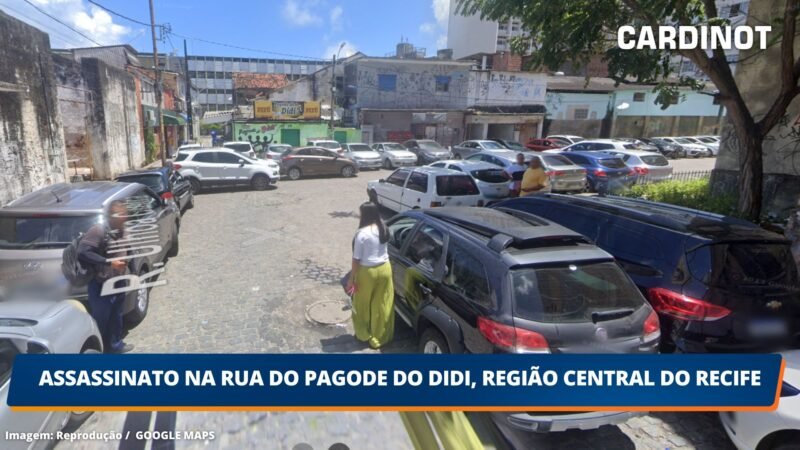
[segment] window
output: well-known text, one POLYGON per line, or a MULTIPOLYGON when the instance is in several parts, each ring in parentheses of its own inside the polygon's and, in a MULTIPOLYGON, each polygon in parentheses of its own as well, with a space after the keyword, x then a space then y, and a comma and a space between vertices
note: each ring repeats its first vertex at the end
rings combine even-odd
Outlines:
POLYGON ((595 264, 581 265, 572 264, 568 266, 512 270, 512 293, 516 312, 522 318, 542 322, 559 323, 591 322, 593 313, 605 311, 625 309, 638 309, 645 303, 641 294, 617 265, 613 261, 595 264))
POLYGON ((392 91, 390 92, 396 91, 396 86, 397 76, 393 74, 378 74, 378 87, 379 91, 392 91))
POLYGON ((443 251, 444 236, 441 232, 428 225, 424 225, 413 237, 406 252, 406 255, 416 267, 429 273, 433 273, 441 258, 443 251))
POLYGON ((20 353, 18 349, 11 339, 0 339, 0 387, 9 380, 11 373, 12 365, 16 355, 20 353))
POLYGON ((152 189, 156 192, 162 192, 167 190, 167 186, 165 186, 164 180, 160 174, 144 174, 140 175, 132 175, 118 178, 117 181, 128 183, 140 183, 152 189))
POLYGON ((402 187, 405 183, 406 179, 407 179, 410 172, 409 170, 402 169, 396 171, 388 177, 386 181, 387 183, 402 187))
POLYGON ((146 190, 141 190, 125 199, 125 201, 129 215, 133 216, 146 214, 157 210, 163 205, 160 199, 151 195, 146 190))
POLYGON ((741 10, 741 4, 733 4, 730 6, 730 10, 729 17, 735 17, 739 15, 741 10))
POLYGON ((239 164, 240 157, 236 155, 230 153, 218 152, 217 155, 217 162, 221 164, 239 164))
POLYGON ((644 102, 645 100, 646 94, 643 92, 635 92, 633 96, 633 101, 636 102, 644 102))
POLYGON ((85 233, 90 227, 102 219, 96 215, 87 215, 85 216, 31 217, 21 217, 9 216, 0 218, 0 248, 5 249, 46 248, 57 248, 65 246, 81 233, 85 233))
POLYGON ((437 194, 440 196, 456 196, 479 195, 480 193, 472 177, 467 175, 444 175, 436 177, 437 194))
POLYGON ((448 92, 450 83, 451 77, 447 76, 435 76, 435 92, 448 92))
POLYGON ((588 118, 589 110, 588 108, 576 108, 574 111, 574 120, 584 120, 588 118))
POLYGON ((388 243, 390 245, 397 249, 400 249, 409 235, 410 232, 417 223, 416 219, 408 217, 402 217, 397 220, 387 225, 389 231, 390 239, 388 243))
POLYGON ((489 284, 483 264, 477 259, 466 251, 459 247, 452 244, 452 239, 448 251, 445 273, 443 282, 447 286, 451 288, 459 294, 474 301, 479 304, 487 307, 491 305, 491 301, 489 284))
POLYGON ((428 175, 418 172, 412 172, 407 185, 407 188, 415 191, 422 192, 427 192, 428 182, 428 175))
POLYGON ((215 162, 215 158, 214 156, 215 152, 205 152, 203 153, 199 153, 194 156, 192 160, 196 162, 209 163, 213 163, 215 162))

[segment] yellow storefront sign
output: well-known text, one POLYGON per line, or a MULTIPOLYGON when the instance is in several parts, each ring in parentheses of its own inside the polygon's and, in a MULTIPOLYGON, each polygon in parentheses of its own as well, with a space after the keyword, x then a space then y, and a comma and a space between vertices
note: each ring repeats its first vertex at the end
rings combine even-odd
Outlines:
POLYGON ((287 120, 304 119, 308 120, 319 119, 321 115, 320 103, 315 101, 303 102, 279 101, 262 101, 254 101, 254 118, 258 119, 281 120, 287 120))

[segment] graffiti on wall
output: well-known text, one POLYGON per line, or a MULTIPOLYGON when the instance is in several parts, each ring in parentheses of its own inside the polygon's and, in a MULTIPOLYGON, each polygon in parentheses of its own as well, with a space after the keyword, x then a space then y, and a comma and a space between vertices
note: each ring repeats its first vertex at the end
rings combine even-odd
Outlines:
POLYGON ((355 78, 358 88, 358 105, 365 108, 450 108, 459 109, 467 106, 468 84, 468 74, 466 69, 460 70, 451 66, 443 65, 420 64, 407 66, 394 64, 369 65, 359 64, 355 78), (378 83, 378 74, 396 74, 396 80, 395 89, 391 91, 380 90, 378 83), (441 83, 437 89, 437 77, 447 79, 446 88, 441 83))
POLYGON ((544 103, 546 94, 546 82, 537 75, 529 75, 498 73, 479 73, 475 75, 479 77, 476 82, 476 103, 491 104, 500 102, 505 104, 509 102, 529 104, 536 103, 544 103))
POLYGON ((321 123, 235 123, 233 133, 234 140, 251 142, 256 152, 266 149, 269 144, 282 143, 281 134, 282 130, 300 130, 301 137, 301 141, 309 136, 325 136, 327 133, 327 124, 321 123))

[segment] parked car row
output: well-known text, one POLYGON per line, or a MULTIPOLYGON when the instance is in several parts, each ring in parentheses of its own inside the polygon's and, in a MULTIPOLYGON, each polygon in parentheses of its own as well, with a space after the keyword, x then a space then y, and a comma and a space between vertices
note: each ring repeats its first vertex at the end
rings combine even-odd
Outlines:
POLYGON ((639 150, 659 153, 668 158, 701 157, 709 157, 718 155, 720 141, 718 136, 670 137, 661 137, 645 138, 585 139, 577 136, 559 135, 555 135, 540 139, 530 139, 525 147, 530 150, 540 152, 591 151, 630 150, 639 150))
MULTIPOLYGON (((388 249, 393 271, 396 314, 415 331, 421 353, 615 353, 784 351, 787 366, 778 410, 772 413, 720 413, 725 429, 740 448, 788 448, 797 443, 800 360, 800 299, 797 270, 787 240, 748 222, 680 207, 633 199, 546 194, 506 200, 487 208, 453 207, 418 209, 407 208, 387 222, 389 233, 388 249)), ((545 432, 595 428, 624 421, 638 413, 602 412, 569 413, 526 412, 492 413, 495 423, 525 431, 545 432)))

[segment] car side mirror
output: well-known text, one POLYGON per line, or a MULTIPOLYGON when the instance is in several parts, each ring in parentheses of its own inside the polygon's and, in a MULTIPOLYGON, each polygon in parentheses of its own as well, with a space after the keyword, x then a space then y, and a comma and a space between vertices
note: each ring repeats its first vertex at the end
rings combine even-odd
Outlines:
POLYGON ((379 179, 378 182, 380 183, 384 183, 387 181, 384 179, 379 179))
POLYGON ((40 338, 32 337, 27 340, 26 353, 29 354, 49 354, 53 353, 50 344, 47 340, 40 338))
POLYGON ((239 162, 239 166, 242 167, 245 165, 245 161, 243 159, 239 159, 238 162, 239 162))

